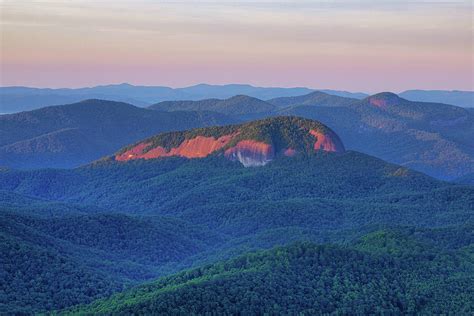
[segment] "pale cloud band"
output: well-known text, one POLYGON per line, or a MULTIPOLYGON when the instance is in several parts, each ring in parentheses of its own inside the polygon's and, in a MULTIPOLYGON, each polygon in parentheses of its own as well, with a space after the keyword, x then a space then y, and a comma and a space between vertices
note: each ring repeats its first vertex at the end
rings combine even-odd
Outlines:
POLYGON ((369 91, 398 90, 413 88, 444 89, 473 89, 473 10, 471 1, 294 1, 290 2, 258 1, 167 1, 32 1, 4 0, 1 4, 1 41, 2 85, 67 86, 78 86, 127 81, 138 84, 161 84, 179 86, 202 82, 217 83, 244 82, 262 85, 303 86, 369 91))

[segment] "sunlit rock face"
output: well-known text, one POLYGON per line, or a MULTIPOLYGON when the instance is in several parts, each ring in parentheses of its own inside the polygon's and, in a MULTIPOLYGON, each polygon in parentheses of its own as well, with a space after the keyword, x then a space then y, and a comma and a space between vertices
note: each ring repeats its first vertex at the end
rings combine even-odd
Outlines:
POLYGON ((369 104, 374 106, 380 108, 384 109, 399 104, 401 99, 396 94, 387 92, 383 92, 385 93, 381 93, 368 97, 367 99, 369 104))
POLYGON ((315 130, 310 130, 310 134, 316 138, 316 142, 314 144, 314 150, 321 150, 329 152, 336 152, 341 153, 345 151, 345 149, 342 143, 335 133, 331 131, 327 131, 323 133, 319 131, 315 130))
POLYGON ((275 158, 274 148, 270 145, 262 142, 258 142, 253 140, 244 140, 239 142, 236 146, 230 148, 225 151, 225 157, 233 161, 238 161, 246 167, 263 166, 275 158))
POLYGON ((274 117, 250 122, 239 125, 217 126, 188 131, 174 132, 159 134, 120 151, 114 157, 116 161, 126 161, 138 159, 151 159, 175 156, 189 158, 203 158, 213 155, 221 156, 232 161, 240 162, 243 166, 248 167, 262 166, 279 157, 290 157, 309 154, 319 151, 334 152, 339 153, 344 152, 344 147, 338 136, 326 126, 316 121, 295 117, 274 117))
POLYGON ((139 144, 135 146, 129 150, 124 152, 121 154, 115 156, 116 161, 125 161, 139 158, 143 155, 143 151, 152 144, 144 142, 139 144))
POLYGON ((220 149, 227 145, 234 135, 225 135, 216 139, 212 137, 197 136, 197 137, 183 141, 179 146, 168 150, 163 147, 158 146, 147 151, 145 151, 152 143, 141 143, 121 154, 115 156, 115 159, 119 161, 124 161, 136 159, 151 159, 163 157, 179 156, 189 158, 203 158, 220 149))

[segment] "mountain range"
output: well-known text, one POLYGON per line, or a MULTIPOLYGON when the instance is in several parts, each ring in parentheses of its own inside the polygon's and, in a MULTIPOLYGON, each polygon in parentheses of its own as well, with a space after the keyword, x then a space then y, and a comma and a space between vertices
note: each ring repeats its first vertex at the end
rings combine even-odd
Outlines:
POLYGON ((474 172, 474 112, 464 108, 438 103, 412 102, 387 92, 374 95, 361 100, 331 95, 316 91, 303 96, 274 98, 266 101, 252 97, 240 95, 225 99, 209 99, 198 101, 166 101, 151 105, 148 109, 138 108, 129 104, 107 101, 89 100, 69 105, 48 107, 28 112, 0 116, 0 165, 17 168, 74 167, 111 154, 123 146, 156 133, 212 125, 233 124, 254 119, 284 115, 298 116, 320 121, 331 128, 341 139, 346 148, 362 152, 421 171, 441 179, 456 179, 474 172))
MULTIPOLYGON (((251 313, 312 312, 318 310, 339 313, 357 310, 363 313, 442 313, 447 310, 461 314, 472 308, 471 292, 474 263, 472 256, 474 193, 473 186, 440 181, 426 175, 347 148, 336 132, 320 122, 299 117, 277 116, 244 123, 162 133, 142 139, 92 163, 74 169, 0 170, 0 259, 2 263, 0 309, 1 314, 55 312, 69 314, 194 313, 247 311, 251 313)), ((372 103, 384 106, 377 97, 372 103)))
MULTIPOLYGON (((182 88, 173 88, 162 86, 136 86, 124 83, 124 84, 107 85, 84 88, 69 89, 63 88, 59 89, 19 87, 0 87, 0 114, 12 113, 36 109, 44 106, 74 103, 88 99, 101 99, 128 103, 138 106, 143 107, 163 101, 192 100, 198 100, 214 98, 223 99, 238 95, 246 95, 265 100, 281 97, 296 96, 307 94, 316 90, 332 95, 358 99, 363 99, 367 97, 365 93, 323 89, 263 87, 256 87, 244 84, 213 85, 203 84, 182 88)), ((447 91, 409 90, 398 94, 408 100, 451 104, 463 107, 473 107, 474 91, 447 91)))
POLYGON ((0 195, 0 314, 32 314, 43 313, 83 315, 178 314, 315 314, 323 312, 330 314, 467 314, 474 309, 474 249, 474 190, 472 179, 474 172, 474 112, 470 109, 439 103, 413 102, 387 92, 359 99, 315 91, 302 95, 263 99, 241 94, 210 99, 160 102, 145 108, 121 102, 95 99, 0 116, 0 166, 0 195))
POLYGON ((474 107, 474 91, 464 91, 454 90, 450 91, 446 90, 408 90, 399 94, 400 97, 410 100, 415 101, 429 102, 442 103, 456 105, 462 107, 470 108, 474 107))
POLYGON ((55 310, 64 313, 94 314, 173 313, 182 308, 181 312, 202 314, 221 305, 223 313, 240 310, 244 304, 249 312, 312 311, 319 308, 333 313, 356 308, 362 312, 440 312, 448 310, 462 313, 472 306, 468 298, 474 265, 472 260, 474 187, 440 181, 418 172, 360 153, 346 149, 337 134, 320 122, 296 117, 273 117, 241 124, 164 133, 141 140, 93 163, 74 169, 0 170, 0 230, 2 273, 1 313, 34 313, 55 310), (330 297, 301 305, 306 296, 321 297, 316 293, 331 293, 330 297), (247 253, 303 241, 310 242, 253 254, 247 253), (160 277, 165 277, 153 283, 144 283, 160 277), (76 306, 98 300, 89 306, 76 306), (246 293, 260 298, 253 301, 246 293))
MULTIPOLYGON (((184 88, 173 88, 161 86, 136 86, 124 83, 125 84, 107 85, 87 88, 67 89, 32 88, 26 87, 0 87, 0 113, 11 113, 34 109, 50 105, 55 105, 79 102, 88 99, 102 99, 130 103, 134 105, 142 107, 162 101, 177 100, 197 100, 211 98, 228 98, 236 95, 243 94, 263 99, 268 99, 283 96, 290 96, 306 94, 313 90, 306 88, 272 88, 256 87, 249 85, 241 84, 215 85, 201 84, 184 88)), ((330 93, 363 97, 365 94, 331 90, 324 90, 330 93)))
POLYGON ((241 119, 249 119, 262 117, 267 115, 276 111, 277 107, 270 103, 256 98, 244 95, 238 95, 227 99, 208 99, 196 101, 164 101, 150 106, 149 109, 174 112, 175 111, 211 111, 236 116, 241 119))
POLYGON ((195 127, 234 123, 235 120, 223 114, 207 112, 175 112, 171 113, 154 111, 136 107, 126 103, 98 100, 87 100, 82 102, 61 106, 51 106, 32 111, 0 116, 0 165, 18 168, 32 168, 51 167, 70 168, 90 162, 111 153, 128 144, 151 135, 164 131, 179 130, 195 127))
POLYGON ((316 119, 329 126, 340 136, 347 148, 370 154, 388 161, 403 165, 442 179, 453 179, 473 172, 474 164, 474 117, 473 112, 467 109, 445 104, 408 101, 391 93, 380 93, 361 100, 351 102, 338 99, 331 103, 326 101, 327 95, 319 96, 324 100, 321 104, 313 93, 304 97, 278 99, 278 104, 285 103, 287 107, 279 111, 279 115, 297 115, 312 119, 316 119))

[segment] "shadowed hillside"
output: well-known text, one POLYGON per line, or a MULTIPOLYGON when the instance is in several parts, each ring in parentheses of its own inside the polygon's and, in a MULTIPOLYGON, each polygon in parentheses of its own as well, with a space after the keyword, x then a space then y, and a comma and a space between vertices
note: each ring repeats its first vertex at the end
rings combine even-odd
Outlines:
POLYGON ((466 109, 450 105, 433 103, 414 102, 403 99, 391 93, 380 93, 360 101, 334 102, 326 103, 312 94, 305 96, 278 99, 279 103, 291 105, 279 111, 280 114, 290 114, 318 120, 332 128, 341 138, 347 148, 370 154, 388 161, 403 165, 443 179, 451 179, 474 172, 474 114, 466 109))
MULTIPOLYGON (((247 167, 218 153, 192 159, 181 157, 161 157, 120 161, 110 157, 76 169, 62 170, 49 169, 24 171, 4 169, 0 171, 0 240, 4 296, 0 296, 0 313, 29 313, 65 308, 129 289, 137 284, 186 269, 225 260, 253 250, 260 250, 297 241, 347 244, 372 231, 393 226, 412 227, 419 242, 429 242, 428 250, 469 247, 472 242, 474 187, 446 183, 417 172, 353 151, 334 152, 313 149, 319 139, 308 132, 313 129, 323 133, 329 131, 321 123, 299 118, 279 117, 237 125, 199 129, 177 133, 165 133, 152 138, 158 146, 172 148, 198 136, 218 139, 241 128, 243 140, 250 138, 285 148, 290 144, 297 150, 295 155, 277 155, 262 167, 247 167)), ((339 252, 328 254, 324 265, 298 265, 288 270, 263 270, 262 278, 271 282, 270 291, 283 298, 280 288, 290 288, 296 299, 305 300, 305 290, 288 286, 300 278, 317 292, 329 289, 297 271, 313 271, 325 276, 332 270, 343 279, 353 279, 358 288, 340 288, 346 283, 338 281, 330 286, 336 306, 316 305, 308 307, 339 311, 359 303, 343 298, 352 293, 366 297, 367 290, 376 296, 360 310, 368 312, 382 300, 388 300, 389 294, 374 284, 367 288, 361 277, 371 280, 383 276, 388 284, 400 284, 400 296, 385 311, 444 311, 448 309, 462 312, 466 306, 464 272, 469 278, 473 274, 465 269, 471 260, 462 250, 447 270, 440 269, 442 252, 426 252, 408 239, 402 236, 393 240, 382 235, 352 249, 340 249, 353 265, 341 264, 339 252), (415 291, 421 287, 425 289, 426 298, 420 300, 415 291), (440 297, 442 293, 451 293, 448 299, 432 301, 429 297, 440 297), (413 283, 406 283, 404 274, 414 276, 413 283), (359 270, 371 259, 378 263, 359 270), (361 252, 372 252, 368 259, 361 252), (391 271, 380 269, 392 265, 391 271), (405 293, 401 289, 413 289, 405 293)), ((174 310, 175 305, 162 305, 170 296, 157 296, 156 304, 148 305, 150 295, 140 293, 136 305, 99 305, 107 313, 159 307, 156 311, 174 310)), ((234 277, 242 281, 242 292, 211 297, 240 301, 256 284, 239 272, 234 277)), ((181 282, 165 285, 172 297, 194 296, 194 290, 188 290, 186 280, 183 292, 174 292, 181 282)), ((273 296, 265 296, 258 290, 266 311, 277 311, 273 296)), ((225 288, 204 285, 199 291, 224 291, 230 283, 225 278, 218 282, 225 288)), ((296 258, 291 256, 281 262, 263 260, 262 266, 284 265, 296 258)), ((288 300, 278 302, 282 310, 295 311, 288 300)), ((202 312, 214 306, 194 304, 202 312)), ((191 284, 202 284, 198 276, 190 280, 191 284)), ((233 263, 218 263, 217 266, 230 267, 233 263)))
POLYGON ((177 314, 181 313, 203 315, 210 313, 231 314, 243 313, 254 314, 299 314, 340 313, 344 314, 423 313, 436 314, 448 311, 462 314, 467 313, 474 307, 470 292, 474 291, 472 284, 473 263, 466 259, 464 251, 434 251, 410 236, 396 235, 389 231, 381 231, 367 236, 354 247, 317 246, 313 244, 305 243, 245 255, 231 260, 170 276, 87 306, 74 309, 72 314, 112 314, 119 315, 142 314, 177 314), (400 243, 406 253, 391 252, 381 255, 380 252, 391 251, 380 243, 400 243), (463 261, 463 266, 458 265, 459 260, 463 261))
POLYGON ((217 99, 209 99, 198 101, 167 101, 152 105, 148 108, 155 110, 166 111, 211 111, 220 113, 224 113, 228 115, 238 116, 242 119, 253 119, 268 115, 275 112, 276 108, 274 105, 259 99, 243 95, 237 95, 225 100, 217 99))
POLYGON ((194 127, 231 123, 236 121, 222 114, 206 112, 177 112, 173 113, 152 111, 135 107, 129 104, 116 102, 97 100, 89 100, 69 105, 48 107, 28 112, 0 116, 0 166, 7 166, 16 168, 73 167, 84 164, 116 151, 121 147, 142 138, 164 131, 188 129, 194 127))

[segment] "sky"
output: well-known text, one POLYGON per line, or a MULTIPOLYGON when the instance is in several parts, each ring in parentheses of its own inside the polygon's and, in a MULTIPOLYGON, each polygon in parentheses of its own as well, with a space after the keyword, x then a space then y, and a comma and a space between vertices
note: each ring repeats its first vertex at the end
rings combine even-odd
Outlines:
POLYGON ((261 86, 306 87, 321 89, 334 89, 372 93, 383 91, 398 92, 409 89, 443 89, 474 90, 473 11, 472 1, 389 1, 383 0, 337 1, 228 1, 88 0, 0 0, 0 86, 17 85, 39 87, 79 87, 128 82, 137 85, 162 85, 179 87, 202 83, 218 84, 245 83, 261 86))

